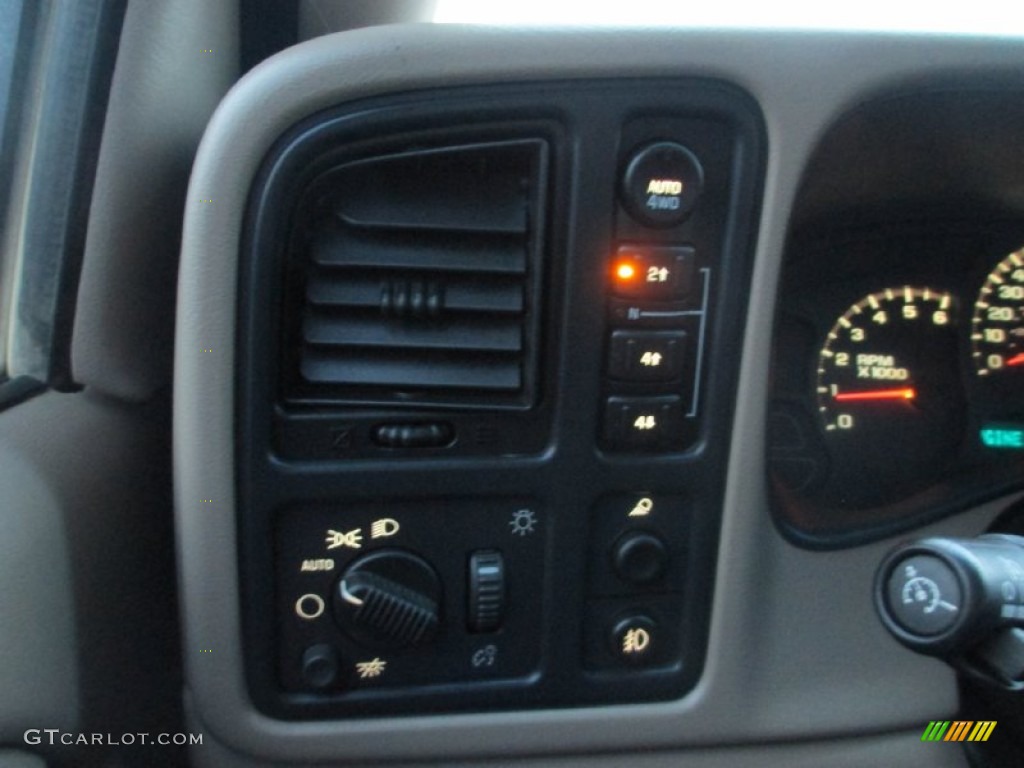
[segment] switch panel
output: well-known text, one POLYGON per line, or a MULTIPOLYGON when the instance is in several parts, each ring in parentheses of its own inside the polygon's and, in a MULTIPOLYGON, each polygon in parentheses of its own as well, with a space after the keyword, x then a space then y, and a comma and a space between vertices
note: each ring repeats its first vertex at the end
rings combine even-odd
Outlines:
POLYGON ((717 175, 722 169, 709 162, 707 172, 700 156, 711 146, 698 139, 698 125, 687 120, 636 119, 623 127, 619 197, 624 213, 616 218, 614 232, 615 243, 608 270, 607 303, 607 342, 602 405, 601 447, 612 453, 665 453, 686 451, 697 442, 701 427, 701 393, 712 292, 711 279, 718 262, 714 251, 717 210, 697 203, 724 180, 717 175))
POLYGON ((376 690, 446 682, 529 677, 539 664, 546 518, 534 501, 524 498, 371 504, 354 502, 320 507, 287 509, 279 515, 277 531, 278 618, 281 629, 279 672, 283 685, 290 691, 330 690, 337 694, 361 689, 376 690))
POLYGON ((706 653, 720 516, 752 259, 765 134, 755 101, 727 83, 659 78, 470 86, 367 98, 314 114, 277 139, 254 178, 239 258, 234 428, 237 488, 238 574, 247 691, 259 713, 291 721, 611 705, 679 699, 699 682, 706 653))
POLYGON ((699 422, 699 400, 709 305, 711 267, 700 267, 698 280, 694 280, 695 250, 689 247, 644 247, 633 245, 620 247, 612 265, 608 317, 610 328, 606 362, 602 446, 613 452, 659 452, 685 449, 696 439, 699 422))
POLYGON ((588 611, 584 641, 587 663, 597 670, 627 672, 632 668, 679 664, 687 568, 689 562, 690 520, 683 497, 643 492, 610 495, 598 500, 592 511, 592 535, 589 548, 588 611))

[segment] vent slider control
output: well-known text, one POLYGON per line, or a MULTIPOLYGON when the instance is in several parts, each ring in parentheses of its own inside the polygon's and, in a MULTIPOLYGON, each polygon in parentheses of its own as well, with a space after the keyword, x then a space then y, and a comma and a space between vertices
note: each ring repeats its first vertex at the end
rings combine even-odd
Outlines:
POLYGON ((454 430, 450 423, 429 423, 427 424, 390 424, 377 426, 373 429, 372 436, 375 443, 383 448, 419 448, 442 447, 451 443, 454 438, 454 430))

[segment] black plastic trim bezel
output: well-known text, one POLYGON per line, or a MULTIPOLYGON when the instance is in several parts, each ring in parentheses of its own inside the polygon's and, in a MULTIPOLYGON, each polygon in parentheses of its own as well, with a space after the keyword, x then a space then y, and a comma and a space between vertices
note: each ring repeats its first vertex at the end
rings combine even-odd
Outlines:
MULTIPOLYGON (((738 88, 718 81, 650 79, 529 83, 445 89, 369 99, 312 116, 280 139, 253 182, 240 252, 236 387, 236 433, 240 575, 246 678, 254 705, 269 716, 297 719, 557 707, 675 699, 697 685, 705 657, 720 519, 766 152, 764 123, 756 103, 738 88), (279 240, 267 234, 288 209, 269 210, 264 199, 269 188, 298 189, 277 162, 301 135, 332 130, 345 145, 432 136, 450 143, 525 135, 542 135, 551 145, 549 263, 543 306, 542 396, 537 407, 514 417, 545 425, 541 438, 526 447, 492 448, 467 454, 445 448, 296 460, 283 457, 274 445, 277 351, 279 240), (540 664, 532 674, 517 679, 321 694, 283 694, 276 679, 274 524, 282 510, 332 505, 341 508, 382 503, 444 504, 451 499, 531 497, 548 513, 540 664), (695 421, 695 439, 682 447, 640 455, 602 451, 595 445, 602 402, 607 326, 607 268, 616 240, 689 243, 696 225, 715 230, 707 256, 715 265, 701 410, 695 421), (658 597, 671 601, 680 654, 675 661, 655 668, 587 669, 580 652, 589 604, 610 602, 586 582, 593 517, 602 500, 641 492, 679 499, 686 527, 684 591, 658 597), (658 126, 696 125, 725 154, 707 170, 713 194, 701 203, 707 222, 694 218, 671 230, 648 230, 630 221, 617 196, 619 169, 632 144, 622 145, 625 125, 646 126, 626 142, 650 141, 663 135, 639 135, 658 126)), ((621 608, 643 607, 645 595, 612 598, 607 610, 621 608)))

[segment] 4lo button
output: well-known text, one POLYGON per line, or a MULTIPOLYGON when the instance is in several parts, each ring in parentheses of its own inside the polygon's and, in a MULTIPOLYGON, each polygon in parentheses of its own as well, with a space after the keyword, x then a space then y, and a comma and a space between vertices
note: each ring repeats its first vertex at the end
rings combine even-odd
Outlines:
POLYGON ((655 397, 627 397, 613 396, 606 399, 604 421, 604 441, 607 446, 613 449, 653 450, 670 446, 678 440, 683 416, 682 399, 677 395, 655 397))

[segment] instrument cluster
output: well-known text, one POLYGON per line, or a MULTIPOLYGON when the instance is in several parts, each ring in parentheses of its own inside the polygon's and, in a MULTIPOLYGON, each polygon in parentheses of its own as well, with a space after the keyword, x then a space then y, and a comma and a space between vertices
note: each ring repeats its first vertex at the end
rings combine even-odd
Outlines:
POLYGON ((841 546, 888 535, 1024 486, 1024 225, 989 223, 964 225, 908 225, 819 233, 791 243, 776 324, 768 431, 768 466, 775 510, 784 530, 810 546, 841 546))

